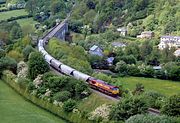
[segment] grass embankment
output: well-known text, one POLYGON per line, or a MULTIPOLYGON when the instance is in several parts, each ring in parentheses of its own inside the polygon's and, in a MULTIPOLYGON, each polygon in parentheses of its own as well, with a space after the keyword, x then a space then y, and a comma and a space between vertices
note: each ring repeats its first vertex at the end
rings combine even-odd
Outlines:
POLYGON ((90 112, 94 110, 98 107, 102 105, 103 104, 112 104, 116 103, 116 102, 101 96, 102 95, 95 94, 97 93, 93 93, 86 99, 85 99, 78 104, 78 109, 80 109, 82 111, 86 112, 90 112))
POLYGON ((32 19, 34 18, 26 18, 24 19, 18 19, 17 21, 21 27, 23 27, 29 25, 32 27, 33 27, 34 31, 35 29, 35 28, 34 26, 37 22, 32 19))
POLYGON ((1 12, 0 15, 0 20, 6 20, 12 17, 16 17, 24 15, 28 15, 28 13, 24 10, 26 9, 23 9, 19 10, 14 10, 5 12, 1 12))
POLYGON ((65 121, 64 121, 50 113, 42 109, 27 101, 19 95, 7 85, 2 81, 0 79, 0 118, 1 122, 8 123, 65 123, 65 121))
POLYGON ((151 78, 135 77, 122 77, 124 78, 120 77, 122 78, 118 78, 122 83, 125 88, 134 89, 137 83, 142 83, 144 86, 146 91, 147 91, 151 90, 156 91, 167 96, 169 96, 175 94, 180 93, 180 82, 178 82, 167 80, 163 80, 151 78))

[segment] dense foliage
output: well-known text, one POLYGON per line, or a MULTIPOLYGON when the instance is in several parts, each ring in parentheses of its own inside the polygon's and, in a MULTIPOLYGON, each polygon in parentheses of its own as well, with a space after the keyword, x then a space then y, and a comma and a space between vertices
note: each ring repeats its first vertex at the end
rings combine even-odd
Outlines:
POLYGON ((44 59, 42 55, 38 52, 35 52, 31 53, 29 58, 28 65, 29 66, 28 73, 30 78, 32 79, 36 78, 38 74, 42 74, 48 71, 49 69, 49 67, 47 63, 44 59))
POLYGON ((158 1, 148 0, 100 0, 102 1, 97 0, 78 0, 77 5, 74 9, 72 15, 72 23, 76 24, 81 22, 85 25, 89 25, 92 29, 92 32, 95 32, 104 31, 105 27, 111 23, 116 26, 122 26, 126 25, 130 22, 129 30, 129 35, 134 36, 138 34, 143 30, 155 30, 160 33, 164 34, 168 33, 179 34, 179 14, 180 16, 178 9, 179 4, 178 0, 171 1, 161 0, 158 1))
POLYGON ((147 109, 148 109, 145 99, 141 97, 134 96, 134 97, 125 98, 123 99, 119 102, 118 103, 118 104, 113 107, 110 114, 110 118, 116 121, 123 120, 125 120, 132 116, 137 114, 141 114, 146 113, 147 109))
POLYGON ((165 114, 169 116, 174 116, 179 117, 180 115, 180 94, 175 94, 177 95, 174 95, 170 97, 169 98, 165 103, 165 104, 162 109, 162 113, 165 114))
POLYGON ((59 60, 67 65, 68 65, 82 72, 87 73, 91 73, 92 71, 91 67, 88 61, 87 55, 84 49, 80 46, 78 46, 70 45, 65 42, 54 39, 52 39, 48 44, 48 49, 49 53, 57 59, 59 59, 59 60))
POLYGON ((137 114, 139 115, 135 115, 131 117, 127 120, 126 121, 125 123, 176 123, 177 122, 175 118, 174 120, 174 118, 163 115, 163 116, 150 115, 146 114, 148 115, 137 114))

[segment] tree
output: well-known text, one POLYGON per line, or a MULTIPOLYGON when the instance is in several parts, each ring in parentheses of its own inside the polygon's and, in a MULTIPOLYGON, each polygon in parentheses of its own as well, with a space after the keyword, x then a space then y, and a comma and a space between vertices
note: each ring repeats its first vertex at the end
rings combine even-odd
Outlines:
POLYGON ((4 50, 0 48, 0 58, 5 56, 5 50, 4 50))
POLYGON ((31 79, 35 79, 36 78, 38 74, 42 74, 48 71, 49 69, 49 67, 47 63, 44 59, 42 55, 38 52, 33 52, 32 54, 31 52, 28 63, 29 68, 28 70, 28 74, 31 79))
POLYGON ((128 64, 135 64, 136 62, 136 58, 132 55, 125 55, 121 57, 120 60, 122 60, 128 64))
POLYGON ((89 0, 88 0, 86 4, 89 9, 95 9, 96 5, 93 1, 89 0))
POLYGON ((166 102, 165 101, 165 105, 163 105, 161 112, 166 115, 170 116, 174 116, 179 117, 180 115, 180 94, 178 94, 170 96, 166 102))
POLYGON ((66 101, 71 97, 71 93, 68 91, 63 91, 56 93, 53 98, 54 98, 54 100, 62 102, 66 101))
POLYGON ((23 51, 24 60, 27 61, 30 53, 35 51, 35 50, 31 45, 27 45, 23 50, 22 53, 23 51))
POLYGON ((10 32, 10 38, 13 39, 17 39, 21 37, 22 37, 22 32, 21 28, 17 26, 13 26, 10 32))
POLYGON ((142 83, 137 83, 136 86, 135 90, 133 92, 134 96, 135 94, 139 95, 144 92, 144 87, 142 83))
POLYGON ((12 70, 15 74, 16 73, 17 63, 14 59, 11 58, 6 56, 7 57, 4 57, 0 58, 0 72, 1 72, 6 69, 12 70))
POLYGON ((124 61, 120 61, 116 63, 115 71, 116 71, 121 74, 126 75, 127 73, 127 65, 124 61))
POLYGON ((10 50, 12 51, 8 52, 7 56, 11 57, 12 58, 13 58, 18 62, 23 60, 23 55, 19 52, 15 50, 10 50))
POLYGON ((118 102, 118 104, 113 107, 110 113, 110 119, 117 121, 121 120, 125 120, 132 116, 137 114, 141 114, 146 113, 147 109, 148 109, 145 99, 139 96, 132 96, 134 97, 125 98, 118 102))
POLYGON ((51 11, 53 15, 54 15, 59 12, 63 10, 64 9, 66 5, 65 5, 63 0, 58 0, 60 1, 53 1, 51 5, 51 11))
POLYGON ((155 91, 149 91, 144 93, 144 98, 148 99, 147 100, 148 106, 152 108, 159 109, 161 108, 164 102, 165 98, 163 95, 155 91))
POLYGON ((66 112, 71 112, 75 107, 76 109, 76 101, 71 99, 70 99, 66 101, 65 101, 63 106, 63 110, 66 112))

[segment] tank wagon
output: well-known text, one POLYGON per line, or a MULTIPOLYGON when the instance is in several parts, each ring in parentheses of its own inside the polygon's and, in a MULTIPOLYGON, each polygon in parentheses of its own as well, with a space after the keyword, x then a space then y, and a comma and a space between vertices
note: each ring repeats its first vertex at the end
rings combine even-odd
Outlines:
POLYGON ((106 94, 113 96, 117 96, 119 93, 119 88, 116 86, 111 85, 103 81, 90 76, 86 74, 76 70, 76 69, 71 68, 71 67, 66 65, 52 57, 50 54, 48 54, 44 48, 44 45, 50 40, 46 40, 53 37, 55 33, 54 31, 55 31, 59 30, 56 28, 60 27, 60 29, 65 22, 63 20, 63 22, 58 25, 57 25, 51 30, 41 39, 39 40, 38 44, 38 48, 39 52, 41 52, 43 56, 47 63, 61 73, 65 74, 66 75, 71 76, 79 80, 81 80, 87 82, 90 86, 92 88, 100 91, 106 94))

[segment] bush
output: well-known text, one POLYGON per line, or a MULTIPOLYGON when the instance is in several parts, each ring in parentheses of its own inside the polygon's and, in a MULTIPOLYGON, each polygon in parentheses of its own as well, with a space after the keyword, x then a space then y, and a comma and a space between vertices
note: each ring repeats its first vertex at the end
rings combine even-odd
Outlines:
POLYGON ((27 61, 30 53, 35 51, 35 50, 32 46, 28 45, 23 49, 22 53, 23 51, 23 55, 26 62, 27 61))
POLYGON ((18 62, 23 60, 23 55, 19 52, 15 50, 11 50, 7 55, 8 56, 12 58, 13 58, 18 62))
POLYGON ((162 112, 164 114, 170 116, 175 116, 179 117, 180 115, 180 94, 175 94, 177 95, 174 95, 170 97, 169 98, 165 103, 165 105, 163 105, 162 112))
POLYGON ((20 87, 25 89, 30 82, 30 80, 26 78, 18 78, 18 83, 20 86, 20 87))
POLYGON ((128 120, 127 119, 125 123, 176 123, 176 120, 171 117, 166 116, 162 115, 164 116, 149 115, 142 115, 139 114, 134 116, 130 117, 128 120))
POLYGON ((68 100, 64 102, 63 109, 65 112, 71 112, 75 107, 76 109, 76 101, 71 99, 68 99, 68 100))
POLYGON ((68 91, 63 91, 56 93, 53 98, 54 98, 54 100, 61 102, 67 101, 71 96, 71 93, 68 91))
POLYGON ((34 52, 30 54, 28 65, 29 66, 28 73, 28 74, 31 79, 34 79, 38 76, 36 75, 42 74, 48 71, 49 69, 49 67, 47 63, 44 59, 42 55, 38 52, 34 52))
POLYGON ((5 51, 4 50, 0 48, 0 58, 5 56, 5 51))
POLYGON ((118 104, 113 107, 110 114, 110 119, 112 119, 116 121, 123 120, 125 120, 132 116, 137 114, 141 114, 146 113, 148 108, 146 102, 144 98, 140 96, 135 96, 131 97, 122 99, 119 103, 118 101, 118 104))
POLYGON ((42 78, 43 82, 47 82, 49 78, 55 76, 53 72, 48 72, 44 73, 42 78))
POLYGON ((7 69, 11 70, 15 73, 16 73, 17 63, 15 60, 9 57, 4 57, 0 58, 0 71, 7 69))
POLYGON ((149 107, 159 109, 161 108, 163 103, 164 103, 164 99, 165 97, 161 94, 157 92, 153 91, 148 91, 150 92, 145 92, 144 95, 145 97, 143 98, 147 99, 147 104, 148 102, 149 107))

